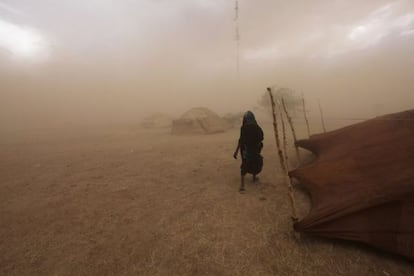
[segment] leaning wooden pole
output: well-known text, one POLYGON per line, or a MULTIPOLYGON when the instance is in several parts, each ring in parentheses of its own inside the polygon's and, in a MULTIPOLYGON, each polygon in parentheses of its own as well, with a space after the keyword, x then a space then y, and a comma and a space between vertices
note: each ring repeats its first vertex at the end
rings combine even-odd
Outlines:
POLYGON ((310 132, 311 134, 310 130, 309 123, 306 112, 305 101, 303 94, 302 95, 302 102, 304 117, 306 123, 307 129, 308 137, 310 137, 310 132))
POLYGON ((285 168, 283 160, 284 160, 283 154, 280 143, 278 128, 277 121, 275 104, 273 95, 271 89, 272 88, 267 88, 267 90, 269 93, 270 98, 271 102, 272 109, 273 123, 275 138, 277 149, 280 161, 282 161, 280 163, 282 171, 285 171, 285 168))
POLYGON ((294 142, 294 145, 297 157, 299 163, 301 163, 301 158, 300 154, 299 149, 296 143, 297 141, 296 131, 295 130, 292 119, 287 110, 285 102, 283 98, 282 99, 282 103, 283 109, 285 113, 287 120, 289 124, 290 128, 291 129, 294 142))
POLYGON ((276 144, 280 162, 281 168, 284 173, 285 179, 288 189, 288 193, 291 205, 292 213, 292 218, 295 222, 298 218, 296 205, 292 186, 291 180, 289 176, 287 167, 284 161, 285 161, 281 147, 279 138, 277 121, 275 103, 271 88, 267 88, 270 98, 272 109, 273 122, 276 144))
POLYGON ((278 105, 279 116, 280 118, 282 129, 283 145, 283 149, 285 162, 286 168, 288 171, 290 170, 289 165, 289 163, 287 151, 287 140, 285 123, 283 114, 282 110, 282 106, 280 101, 277 101, 278 105))
POLYGON ((326 130, 324 118, 322 109, 320 104, 320 100, 318 98, 318 104, 321 118, 321 122, 322 126, 324 132, 326 132, 326 130))

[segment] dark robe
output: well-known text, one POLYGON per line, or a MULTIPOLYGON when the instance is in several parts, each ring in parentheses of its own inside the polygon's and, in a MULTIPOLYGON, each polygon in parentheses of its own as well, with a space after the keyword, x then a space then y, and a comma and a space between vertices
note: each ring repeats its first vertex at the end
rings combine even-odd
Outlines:
POLYGON ((263 158, 260 153, 263 146, 263 131, 257 123, 252 112, 247 112, 244 116, 243 120, 243 124, 241 128, 239 142, 240 149, 242 157, 241 175, 245 175, 246 173, 250 173, 255 175, 261 172, 263 165, 263 158))

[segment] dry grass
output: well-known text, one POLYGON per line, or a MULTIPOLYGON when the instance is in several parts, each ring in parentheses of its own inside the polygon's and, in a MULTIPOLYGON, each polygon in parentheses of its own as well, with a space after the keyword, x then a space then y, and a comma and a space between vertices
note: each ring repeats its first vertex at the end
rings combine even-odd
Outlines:
MULTIPOLYGON (((286 187, 276 159, 271 126, 265 128, 266 137, 264 151, 265 165, 259 185, 247 182, 247 193, 242 195, 237 192, 239 183, 238 171, 239 163, 231 158, 238 135, 238 130, 209 136, 176 137, 165 133, 120 129, 101 131, 90 130, 32 134, 28 136, 2 136, 0 147, 0 274, 5 275, 393 275, 414 275, 414 266, 406 260, 354 244, 303 237, 297 241, 292 232, 286 187)), ((299 209, 302 217, 310 207, 305 193, 296 192, 299 209)))

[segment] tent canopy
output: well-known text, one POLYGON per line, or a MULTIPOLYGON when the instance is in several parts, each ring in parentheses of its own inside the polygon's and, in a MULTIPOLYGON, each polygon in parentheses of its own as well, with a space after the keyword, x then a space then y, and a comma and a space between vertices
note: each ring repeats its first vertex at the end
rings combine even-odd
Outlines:
POLYGON ((299 180, 311 194, 312 206, 309 214, 294 225, 297 231, 309 233, 325 237, 357 241, 361 242, 414 259, 414 110, 382 116, 357 124, 333 131, 312 136, 308 139, 297 141, 298 145, 313 152, 317 157, 314 162, 300 167, 290 172, 291 176, 299 180))

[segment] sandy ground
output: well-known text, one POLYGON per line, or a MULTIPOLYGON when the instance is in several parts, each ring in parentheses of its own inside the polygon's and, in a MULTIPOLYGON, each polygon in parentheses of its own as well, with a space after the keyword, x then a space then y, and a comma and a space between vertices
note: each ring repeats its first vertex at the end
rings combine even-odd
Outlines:
MULTIPOLYGON (((276 156, 272 128, 265 125, 264 169, 258 184, 247 181, 247 193, 238 193, 240 163, 231 157, 239 134, 237 128, 222 134, 203 136, 172 136, 165 130, 150 131, 120 126, 112 127, 68 129, 64 131, 42 130, 35 132, 1 134, 0 146, 0 275, 414 275, 414 266, 405 259, 352 243, 323 240, 306 237, 297 240, 293 234, 288 200, 276 156)), ((303 192, 295 191, 302 218, 309 208, 309 200, 303 192)))

